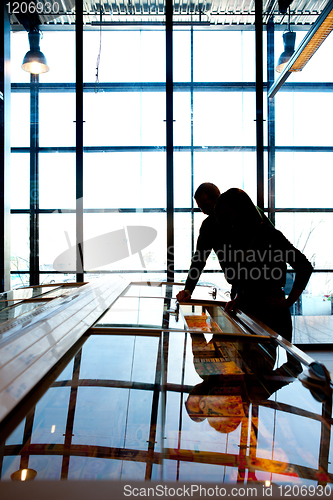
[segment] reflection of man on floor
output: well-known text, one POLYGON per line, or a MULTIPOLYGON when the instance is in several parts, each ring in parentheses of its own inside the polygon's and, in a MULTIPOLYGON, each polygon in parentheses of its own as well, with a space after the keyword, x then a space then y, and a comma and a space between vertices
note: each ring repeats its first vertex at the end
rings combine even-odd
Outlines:
POLYGON ((221 193, 215 184, 209 183, 202 183, 197 189, 194 195, 197 204, 201 211, 208 216, 202 223, 197 241, 196 251, 194 253, 184 289, 177 294, 177 300, 181 302, 190 299, 193 291, 205 266, 207 259, 213 249, 218 257, 220 248, 218 235, 219 233, 215 216, 214 209, 216 203, 221 193))
POLYGON ((274 371, 276 348, 267 343, 264 351, 259 344, 247 341, 226 342, 221 335, 215 334, 208 343, 204 334, 191 334, 195 369, 203 381, 192 389, 185 404, 187 412, 191 419, 196 422, 201 422, 206 419, 210 426, 218 432, 224 434, 233 433, 239 427, 239 454, 236 458, 232 455, 227 454, 220 459, 225 460, 226 456, 237 469, 237 480, 257 481, 256 474, 256 469, 282 474, 294 471, 288 462, 288 458, 279 443, 275 443, 275 460, 271 456, 263 457, 257 456, 257 439, 259 424, 258 404, 262 401, 266 401, 272 394, 295 380, 297 373, 293 374, 286 369, 287 363, 274 371))
POLYGON ((185 404, 188 414, 193 421, 201 421, 207 418, 210 425, 220 432, 230 432, 236 429, 247 413, 245 409, 248 404, 266 400, 277 390, 293 381, 293 375, 282 366, 274 371, 276 349, 272 347, 268 357, 258 345, 248 342, 225 342, 222 336, 216 335, 207 343, 204 334, 191 334, 194 366, 196 371, 203 381, 192 389, 185 404))

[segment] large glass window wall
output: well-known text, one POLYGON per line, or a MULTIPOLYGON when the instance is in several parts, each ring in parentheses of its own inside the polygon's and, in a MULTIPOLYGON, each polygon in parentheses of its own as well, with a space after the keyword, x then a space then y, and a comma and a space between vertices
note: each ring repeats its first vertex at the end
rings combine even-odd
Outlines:
MULTIPOLYGON (((107 233, 113 237, 133 226, 148 227, 156 232, 156 238, 143 248, 128 248, 128 254, 83 268, 89 277, 112 272, 126 272, 138 278, 166 279, 167 261, 168 203, 167 199, 166 82, 166 43, 164 27, 115 30, 97 27, 83 32, 83 238, 86 242, 107 233)), ((193 197, 196 186, 205 181, 216 183, 222 192, 231 187, 241 187, 256 201, 258 187, 256 145, 255 30, 176 28, 173 33, 173 222, 175 279, 185 279, 203 216, 196 207, 193 197)), ((276 225, 311 261, 316 268, 305 294, 326 302, 325 307, 303 307, 303 314, 331 314, 330 301, 332 291, 330 243, 332 206, 330 193, 333 146, 327 116, 331 116, 333 101, 331 93, 323 90, 322 83, 332 83, 332 68, 320 62, 330 53, 333 39, 331 35, 303 71, 291 77, 275 98, 274 170, 269 164, 271 157, 265 153, 273 148, 267 134, 268 115, 266 91, 264 95, 264 188, 265 210, 274 217, 276 225), (273 207, 268 207, 268 182, 274 172, 273 207), (305 91, 299 84, 308 83, 305 91)), ((39 249, 39 282, 71 279, 75 273, 75 267, 54 269, 54 261, 76 242, 76 166, 75 32, 45 29, 40 45, 47 58, 51 71, 39 77, 38 211, 39 249)), ((29 282, 29 238, 31 223, 29 202, 32 186, 29 177, 31 112, 29 75, 20 69, 21 63, 28 46, 27 33, 13 32, 11 38, 11 64, 12 96, 11 141, 12 287, 29 282)), ((220 272, 216 256, 212 254, 201 279, 224 288, 228 286, 220 272)), ((275 61, 282 50, 282 31, 275 31, 275 61)), ((264 78, 266 82, 266 33, 264 33, 264 78)), ((297 30, 296 46, 307 32, 297 30)))

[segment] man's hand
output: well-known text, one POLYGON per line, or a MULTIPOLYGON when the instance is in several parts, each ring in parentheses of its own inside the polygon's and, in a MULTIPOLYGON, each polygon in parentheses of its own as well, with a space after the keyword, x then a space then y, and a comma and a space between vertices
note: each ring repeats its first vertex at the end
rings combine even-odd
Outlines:
POLYGON ((232 311, 236 306, 236 299, 233 299, 226 303, 225 310, 228 313, 232 312, 232 311))
POLYGON ((181 290, 176 296, 178 302, 185 302, 191 299, 191 295, 188 290, 181 290))
POLYGON ((285 309, 289 308, 292 304, 290 306, 288 300, 284 298, 268 297, 267 298, 264 304, 264 305, 270 307, 270 308, 285 309))

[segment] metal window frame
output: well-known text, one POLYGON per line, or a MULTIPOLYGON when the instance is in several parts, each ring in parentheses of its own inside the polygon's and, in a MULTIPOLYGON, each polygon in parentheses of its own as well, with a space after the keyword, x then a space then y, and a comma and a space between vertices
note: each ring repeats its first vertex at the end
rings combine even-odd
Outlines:
MULTIPOLYGON (((170 281, 174 272, 187 272, 174 269, 174 253, 168 251, 174 245, 174 213, 191 213, 191 246, 194 250, 194 212, 198 211, 193 204, 194 187, 193 182, 194 160, 194 152, 202 151, 201 146, 194 146, 193 137, 193 100, 194 92, 256 92, 257 134, 256 146, 208 146, 204 152, 218 151, 257 152, 257 198, 259 205, 263 205, 264 195, 263 168, 263 153, 268 151, 269 201, 266 210, 273 220, 276 212, 325 212, 332 213, 333 209, 317 208, 300 209, 296 208, 275 208, 274 168, 276 152, 333 152, 333 147, 313 147, 309 146, 293 147, 275 146, 274 115, 272 105, 272 99, 268 99, 268 127, 271 127, 268 137, 268 146, 263 145, 263 108, 261 104, 264 94, 270 87, 272 77, 267 77, 267 82, 263 82, 262 67, 262 16, 260 2, 257 1, 256 42, 256 82, 194 82, 193 73, 193 25, 191 29, 191 78, 189 82, 174 82, 172 72, 172 12, 170 12, 166 26, 166 69, 168 77, 166 83, 129 83, 125 82, 115 83, 99 83, 100 88, 105 92, 166 92, 167 132, 166 146, 157 147, 143 146, 87 146, 83 146, 83 93, 95 91, 95 83, 83 83, 83 45, 82 40, 83 34, 82 13, 78 8, 76 31, 76 53, 77 63, 75 83, 39 83, 38 88, 39 92, 71 92, 76 94, 76 147, 38 147, 38 153, 76 153, 77 190, 76 195, 77 200, 82 200, 83 192, 83 154, 102 152, 152 152, 157 150, 166 153, 167 159, 167 206, 139 210, 148 213, 167 213, 167 244, 169 277, 170 281), (191 152, 191 207, 175 208, 173 201, 173 152, 191 152), (191 146, 173 146, 173 92, 189 92, 191 97, 191 146)), ((333 88, 332 83, 301 83, 285 84, 281 91, 320 92, 331 92, 333 88)), ((83 209, 82 205, 72 210, 60 210, 65 213, 77 213, 77 242, 83 242, 83 214, 93 212, 98 214, 99 210, 83 209)), ((31 84, 14 84, 11 89, 13 93, 30 92, 31 84)), ((30 147, 13 147, 11 153, 31 153, 30 147)), ((53 213, 53 210, 44 210, 36 206, 34 212, 38 218, 39 214, 53 213)), ((31 210, 12 209, 11 214, 31 214, 31 210)), ((121 213, 135 213, 135 209, 122 208, 121 213)), ((268 38, 274 34, 274 27, 267 27, 268 38)), ((77 277, 77 281, 83 281, 83 268, 77 277)), ((38 220, 32 224, 35 232, 38 227, 38 220)), ((111 214, 117 209, 108 209, 111 214)), ((80 264, 80 255, 78 255, 78 268, 80 264)), ((268 50, 268 64, 271 57, 268 50)), ((326 273, 332 270, 321 270, 326 273)), ((46 272, 37 270, 42 274, 46 272)), ((21 273, 16 271, 11 274, 21 273)))

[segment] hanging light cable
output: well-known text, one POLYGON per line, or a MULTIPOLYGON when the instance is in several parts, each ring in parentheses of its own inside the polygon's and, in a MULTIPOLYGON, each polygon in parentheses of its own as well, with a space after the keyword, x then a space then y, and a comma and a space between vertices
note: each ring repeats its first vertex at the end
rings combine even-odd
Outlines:
POLYGON ((100 37, 99 52, 97 57, 96 68, 96 72, 95 89, 95 93, 98 93, 99 91, 99 70, 101 53, 102 45, 102 4, 100 4, 100 28, 99 33, 100 37))

